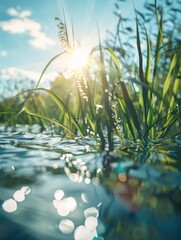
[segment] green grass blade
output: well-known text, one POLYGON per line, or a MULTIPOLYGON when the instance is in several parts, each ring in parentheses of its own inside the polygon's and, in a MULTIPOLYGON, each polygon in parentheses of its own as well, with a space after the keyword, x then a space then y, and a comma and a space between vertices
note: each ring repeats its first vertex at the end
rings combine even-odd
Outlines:
POLYGON ((168 90, 170 86, 171 80, 171 75, 177 63, 177 58, 176 54, 175 54, 172 59, 169 69, 169 71, 165 80, 163 88, 163 97, 164 97, 168 90))
POLYGON ((110 55, 112 59, 113 60, 115 65, 120 72, 121 70, 119 60, 112 49, 110 48, 105 48, 106 51, 107 49, 107 51, 110 55))
POLYGON ((145 35, 146 35, 147 48, 147 52, 146 65, 145 75, 145 79, 147 83, 150 83, 151 79, 151 45, 147 30, 144 24, 145 35))
MULTIPOLYGON (((147 81, 145 80, 143 68, 143 58, 141 46, 141 42, 139 29, 139 25, 137 15, 136 13, 136 32, 137 42, 137 46, 139 62, 139 75, 140 81, 146 84, 147 84, 147 81)), ((144 129, 147 129, 147 125, 148 109, 148 93, 147 89, 142 87, 142 98, 139 99, 141 100, 140 102, 144 110, 143 112, 144 114, 144 125, 145 123, 144 129)), ((149 65, 149 62, 148 63, 149 65)))
POLYGON ((127 113, 127 109, 126 104, 122 98, 118 96, 118 101, 120 105, 120 106, 125 118, 126 118, 126 122, 128 126, 127 130, 124 128, 122 129, 127 131, 124 131, 124 135, 128 136, 129 134, 129 130, 131 134, 131 135, 135 141, 137 138, 137 136, 135 130, 134 124, 131 117, 130 116, 128 111, 127 113))
MULTIPOLYGON (((126 111, 130 113, 131 119, 132 117, 133 123, 134 125, 137 130, 137 132, 140 139, 142 134, 141 132, 141 128, 136 111, 130 97, 129 96, 125 83, 122 81, 120 81, 121 89, 122 87, 123 97, 124 101, 126 105, 126 111)), ((106 48, 106 49, 109 53, 118 71, 119 71, 118 74, 120 74, 120 66, 119 61, 117 57, 113 51, 109 48, 106 48)), ((134 135, 133 130, 131 130, 132 134, 134 137, 135 139, 135 133, 134 135)), ((131 126, 130 120, 128 125, 131 126)))
POLYGON ((154 63, 153 74, 153 80, 152 84, 154 85, 154 81, 157 75, 158 69, 160 58, 160 51, 162 47, 163 39, 163 35, 162 31, 163 27, 163 14, 161 10, 161 14, 160 19, 159 21, 157 6, 156 0, 155 1, 155 9, 156 17, 158 28, 157 39, 155 53, 154 63))
POLYGON ((9 122, 10 122, 16 118, 22 113, 25 111, 25 107, 23 106, 16 114, 5 122, 5 124, 9 122))
POLYGON ((102 85, 103 95, 103 103, 105 110, 105 119, 107 119, 106 124, 105 122, 107 129, 108 139, 109 145, 109 149, 110 151, 113 150, 113 129, 114 127, 112 115, 111 103, 109 101, 109 87, 106 74, 106 68, 104 62, 104 58, 103 49, 100 41, 99 43, 99 52, 100 56, 99 60, 100 68, 101 77, 100 75, 102 85))
MULTIPOLYGON (((164 83, 162 95, 164 100, 166 93, 167 93, 169 88, 170 88, 172 73, 175 68, 175 67, 177 63, 177 59, 176 54, 175 54, 172 59, 169 69, 169 71, 166 78, 164 83)), ((163 109, 163 101, 161 101, 159 109, 159 113, 160 115, 163 109)))
POLYGON ((47 92, 53 100, 57 105, 64 113, 67 118, 71 118, 70 119, 76 128, 77 128, 81 135, 83 135, 83 136, 87 134, 84 132, 76 119, 76 117, 69 111, 69 107, 68 110, 66 106, 63 102, 59 97, 49 90, 44 88, 39 88, 35 90, 41 90, 47 92))
POLYGON ((65 130, 69 132, 74 135, 75 135, 73 131, 70 131, 72 130, 66 127, 66 126, 62 124, 58 121, 52 118, 45 116, 43 116, 43 115, 31 112, 26 106, 24 109, 27 114, 31 116, 46 120, 49 122, 51 122, 59 126, 65 130))
MULTIPOLYGON (((169 112, 173 110, 171 109, 173 109, 175 105, 175 101, 176 97, 179 93, 179 89, 181 89, 181 64, 178 72, 177 75, 177 76, 174 83, 173 90, 173 95, 170 102, 170 108, 169 112)), ((181 90, 180 91, 181 93, 181 90)))
POLYGON ((37 89, 43 76, 47 69, 54 60, 59 57, 65 54, 66 53, 68 53, 64 51, 64 52, 58 54, 51 59, 47 64, 43 70, 37 83, 36 87, 37 89))
POLYGON ((138 118, 136 111, 134 107, 133 103, 130 98, 126 87, 124 83, 125 82, 120 81, 122 82, 120 82, 123 94, 123 98, 126 105, 127 112, 128 110, 130 114, 130 115, 137 130, 138 136, 141 140, 142 137, 142 133, 140 124, 138 118))
POLYGON ((68 34, 68 30, 67 25, 65 12, 64 7, 62 2, 62 9, 64 21, 65 29, 66 38, 67 42, 67 46, 70 47, 70 43, 68 34))
POLYGON ((0 115, 13 114, 15 112, 11 111, 2 111, 4 112, 0 112, 0 115))
POLYGON ((167 120, 163 126, 158 133, 156 137, 156 139, 162 138, 166 136, 168 132, 173 125, 181 116, 181 115, 177 108, 175 108, 171 113, 167 120))
MULTIPOLYGON (((71 120, 74 125, 83 137, 84 136, 86 135, 86 132, 82 130, 82 129, 77 120, 76 121, 76 117, 71 113, 71 116, 69 112, 69 111, 66 106, 65 104, 59 97, 49 90, 44 88, 37 88, 33 89, 24 91, 19 94, 15 95, 18 96, 28 92, 32 93, 38 91, 43 91, 47 93, 48 93, 48 94, 55 103, 68 119, 71 118, 70 120, 71 120)), ((27 99, 26 99, 24 104, 26 105, 26 103, 28 99, 28 96, 27 99)))

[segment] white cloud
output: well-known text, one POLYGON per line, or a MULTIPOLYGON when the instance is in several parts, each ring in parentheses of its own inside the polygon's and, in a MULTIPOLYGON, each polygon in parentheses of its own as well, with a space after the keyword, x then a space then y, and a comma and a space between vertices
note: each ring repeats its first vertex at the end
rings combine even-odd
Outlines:
MULTIPOLYGON (((0 77, 1 79, 5 79, 11 81, 18 79, 30 79, 34 81, 35 82, 37 82, 41 74, 40 72, 37 72, 24 69, 20 68, 12 67, 4 69, 0 69, 0 77)), ((49 72, 45 73, 43 78, 42 81, 51 81, 55 80, 55 79, 58 75, 58 73, 54 72, 49 72)))
POLYGON ((55 41, 49 37, 42 31, 42 27, 41 24, 27 17, 31 16, 31 12, 27 10, 23 10, 21 11, 14 8, 9 8, 7 11, 8 15, 13 17, 13 18, 7 21, 1 21, 0 24, 0 28, 3 30, 8 32, 12 34, 21 34, 25 33, 29 35, 30 37, 29 43, 36 48, 45 49, 50 46, 51 46, 55 45, 55 41))
MULTIPOLYGON (((29 89, 35 88, 37 82, 41 74, 42 73, 27 70, 14 67, 10 67, 12 68, 0 69, 0 100, 4 99, 5 98, 11 97, 22 91, 29 89)), ((58 73, 54 72, 47 72, 43 77, 39 87, 42 87, 49 88, 52 82, 58 77, 58 73)))
POLYGON ((7 51, 3 50, 1 51, 0 52, 0 57, 6 57, 8 55, 7 51))
POLYGON ((8 21, 4 21, 0 22, 0 27, 5 31, 9 32, 13 34, 28 33, 31 37, 33 36, 33 32, 36 32, 41 33, 41 25, 38 23, 32 20, 28 19, 22 19, 14 18, 8 21))
POLYGON ((31 12, 28 10, 19 10, 15 8, 11 8, 7 9, 7 11, 8 15, 14 17, 25 18, 31 16, 31 12))
POLYGON ((38 33, 38 35, 34 38, 30 39, 29 42, 30 44, 37 48, 46 49, 48 45, 49 46, 53 46, 54 45, 54 41, 50 38, 48 37, 43 33, 38 33))

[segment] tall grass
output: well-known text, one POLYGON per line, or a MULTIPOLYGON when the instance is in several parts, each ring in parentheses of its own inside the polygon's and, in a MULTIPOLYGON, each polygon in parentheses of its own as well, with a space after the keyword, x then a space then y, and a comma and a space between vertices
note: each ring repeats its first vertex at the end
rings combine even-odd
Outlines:
MULTIPOLYGON (((135 62, 135 57, 130 59, 130 51, 127 47, 131 47, 130 43, 123 44, 120 35, 124 19, 120 14, 116 13, 118 17, 117 31, 111 44, 110 43, 104 44, 100 41, 98 46, 90 51, 89 58, 94 58, 94 66, 88 64, 72 74, 72 79, 59 78, 51 89, 40 88, 39 85, 44 74, 49 66, 55 59, 59 58, 63 59, 65 54, 71 55, 75 48, 74 29, 72 28, 72 42, 71 44, 67 28, 65 13, 63 22, 58 19, 59 36, 62 47, 62 51, 50 60, 44 69, 37 83, 36 88, 28 91, 29 95, 25 99, 20 109, 15 115, 15 117, 23 112, 30 116, 40 119, 42 124, 45 125, 49 122, 57 125, 62 129, 61 133, 72 135, 89 136, 95 138, 101 149, 107 149, 111 151, 114 149, 114 136, 116 136, 122 141, 139 139, 143 141, 159 139, 168 136, 175 136, 180 134, 180 130, 181 123, 180 119, 181 113, 179 105, 181 94, 181 49, 179 39, 173 40, 173 35, 168 35, 168 29, 165 36, 164 27, 165 20, 163 7, 158 6, 156 0, 153 3, 147 6, 155 20, 157 29, 157 34, 149 34, 144 22, 146 16, 135 9, 135 27, 136 39, 137 59, 135 62), (163 63, 168 60, 166 67, 163 63), (171 49, 167 48, 171 45, 171 49), (66 81, 70 83, 66 85, 66 81)), ((132 32, 131 28, 126 27, 127 31, 132 32)), ((26 93, 22 92, 19 96, 26 93)))

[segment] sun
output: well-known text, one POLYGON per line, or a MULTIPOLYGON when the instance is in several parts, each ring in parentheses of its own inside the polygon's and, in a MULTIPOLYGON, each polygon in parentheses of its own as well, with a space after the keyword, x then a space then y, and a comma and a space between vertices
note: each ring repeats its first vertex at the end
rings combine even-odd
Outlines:
POLYGON ((80 48, 76 48, 72 54, 72 60, 71 58, 72 67, 75 68, 80 68, 85 67, 88 62, 88 53, 86 49, 80 48))

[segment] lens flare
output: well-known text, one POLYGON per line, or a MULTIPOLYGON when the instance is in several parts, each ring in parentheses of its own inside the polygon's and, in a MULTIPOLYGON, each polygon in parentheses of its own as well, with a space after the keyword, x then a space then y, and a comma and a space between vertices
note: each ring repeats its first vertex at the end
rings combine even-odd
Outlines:
POLYGON ((73 68, 80 68, 86 66, 86 65, 88 62, 88 51, 87 53, 86 49, 81 48, 77 48, 77 50, 76 48, 72 55, 72 64, 73 68))

